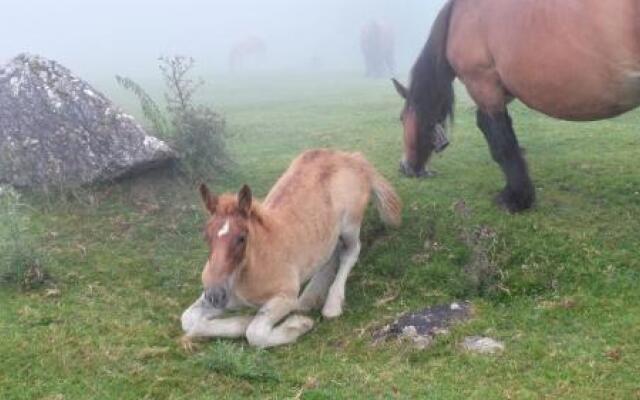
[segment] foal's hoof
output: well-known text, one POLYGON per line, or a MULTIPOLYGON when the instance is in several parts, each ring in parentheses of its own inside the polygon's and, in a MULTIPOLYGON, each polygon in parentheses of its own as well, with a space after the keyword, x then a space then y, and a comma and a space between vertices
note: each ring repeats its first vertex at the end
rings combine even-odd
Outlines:
POLYGON ((329 319, 333 319, 338 317, 342 314, 343 310, 342 304, 344 299, 328 299, 324 306, 322 310, 322 314, 324 318, 329 319))
POLYGON ((525 211, 532 207, 535 199, 535 195, 526 193, 524 194, 515 192, 509 189, 505 189, 497 195, 495 199, 496 204, 500 207, 511 213, 517 213, 525 211))
POLYGON ((314 324, 314 320, 309 317, 304 316, 300 315, 292 315, 281 324, 285 329, 293 331, 300 335, 304 334, 311 330, 314 324))

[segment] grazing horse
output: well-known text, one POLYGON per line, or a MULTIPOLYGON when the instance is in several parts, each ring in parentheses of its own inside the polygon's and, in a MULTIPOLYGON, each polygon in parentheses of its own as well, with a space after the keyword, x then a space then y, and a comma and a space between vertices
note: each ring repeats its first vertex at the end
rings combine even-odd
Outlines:
POLYGON ((395 64, 395 40, 393 31, 390 26, 375 21, 369 23, 363 27, 361 34, 361 48, 364 58, 367 77, 376 78, 389 77, 394 74, 395 64))
POLYGON ((406 88, 394 80, 395 87, 406 101, 403 112, 404 142, 403 170, 410 176, 420 175, 434 148, 434 128, 450 120, 454 102, 453 80, 458 76, 477 106, 477 125, 486 138, 493 158, 500 166, 506 178, 506 186, 497 199, 508 211, 517 212, 530 208, 534 203, 535 191, 506 106, 516 97, 530 108, 559 119, 575 121, 590 121, 610 118, 636 108, 640 103, 640 2, 636 0, 449 0, 436 19, 428 41, 413 68, 410 87, 406 88))
POLYGON ((250 36, 236 43, 232 48, 229 54, 229 67, 232 72, 236 72, 247 67, 247 63, 251 60, 254 64, 258 64, 261 60, 265 58, 267 51, 267 46, 261 38, 254 36, 250 36))
POLYGON ((362 155, 325 150, 312 150, 299 156, 275 185, 262 204, 253 200, 250 189, 245 185, 238 194, 213 195, 204 184, 200 189, 203 201, 211 216, 206 224, 205 236, 210 248, 210 253, 202 271, 203 295, 182 314, 182 327, 188 337, 246 337, 252 346, 271 347, 294 342, 312 327, 313 320, 305 316, 288 314, 322 307, 322 315, 326 318, 334 318, 342 314, 346 280, 359 255, 360 249, 359 235, 364 213, 372 192, 383 222, 395 226, 400 224, 401 202, 393 188, 362 155), (249 307, 260 309, 255 316, 238 316, 222 318, 223 311, 249 307))

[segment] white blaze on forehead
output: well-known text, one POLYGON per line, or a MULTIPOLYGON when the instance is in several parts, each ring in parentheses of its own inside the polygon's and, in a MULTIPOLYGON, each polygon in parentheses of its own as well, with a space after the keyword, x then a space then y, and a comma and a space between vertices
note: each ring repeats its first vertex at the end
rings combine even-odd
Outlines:
POLYGON ((228 219, 225 222, 225 223, 222 228, 218 231, 218 237, 221 237, 228 234, 230 229, 230 223, 228 219))

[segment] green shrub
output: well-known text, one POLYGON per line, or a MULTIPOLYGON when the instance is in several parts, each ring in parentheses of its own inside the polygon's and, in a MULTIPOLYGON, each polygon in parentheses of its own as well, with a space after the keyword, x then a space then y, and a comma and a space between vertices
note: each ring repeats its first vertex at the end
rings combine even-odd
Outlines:
POLYGON ((194 181, 203 179, 213 171, 224 171, 231 162, 226 150, 225 141, 225 122, 222 116, 209 107, 195 104, 194 95, 203 84, 201 80, 194 81, 189 76, 194 64, 194 59, 186 57, 177 56, 169 58, 160 58, 160 68, 166 88, 165 97, 166 102, 167 118, 155 101, 147 93, 143 88, 129 78, 115 76, 121 86, 135 94, 139 99, 143 113, 150 122, 157 135, 168 141, 180 156, 180 169, 189 178, 194 181))
POLYGON ((28 231, 28 218, 24 210, 25 206, 20 201, 20 195, 14 190, 7 186, 0 186, 0 284, 5 285, 19 287, 26 290, 36 288, 45 283, 48 277, 43 267, 43 255, 33 237, 28 231))

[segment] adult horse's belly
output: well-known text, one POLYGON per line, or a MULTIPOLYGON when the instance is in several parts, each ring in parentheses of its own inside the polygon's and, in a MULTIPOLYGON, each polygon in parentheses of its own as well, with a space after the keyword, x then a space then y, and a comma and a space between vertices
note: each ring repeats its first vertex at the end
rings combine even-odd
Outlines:
POLYGON ((495 66, 502 82, 509 93, 531 108, 553 117, 566 120, 587 121, 609 118, 631 110, 640 105, 640 70, 626 69, 622 67, 615 68, 609 65, 600 69, 590 68, 588 64, 579 64, 572 67, 567 65, 567 60, 561 56, 548 58, 539 62, 523 59, 522 63, 511 64, 504 67, 499 64, 495 66))
MULTIPOLYGON (((481 0, 482 2, 463 1, 466 8, 466 21, 459 21, 460 25, 467 21, 478 32, 487 32, 482 40, 487 58, 481 62, 492 66, 505 90, 533 109, 557 118, 571 120, 594 120, 608 118, 628 111, 640 105, 640 8, 635 0, 604 1, 600 0, 523 0, 519 1, 481 0)), ((467 29, 465 41, 476 41, 467 29)))

